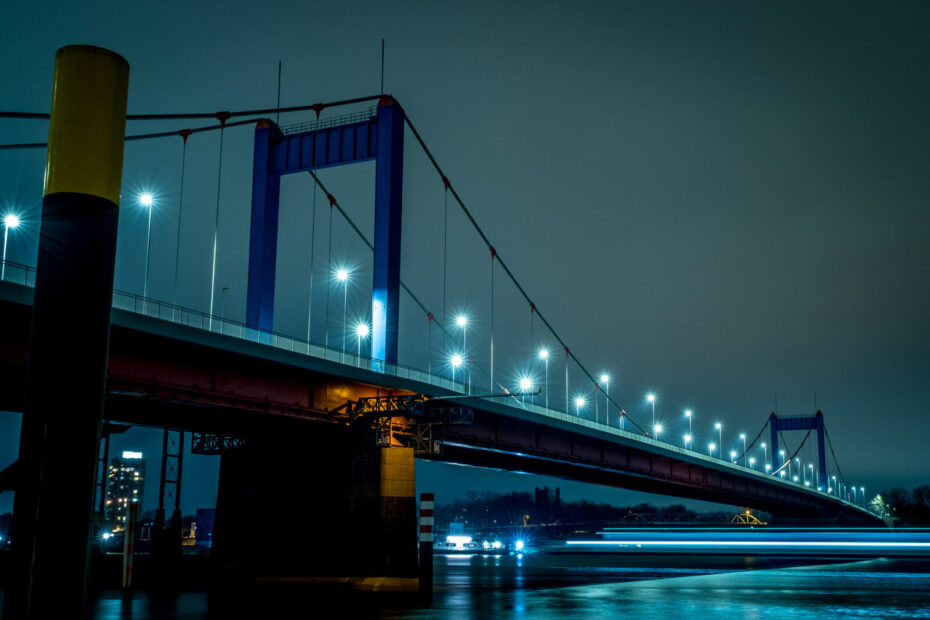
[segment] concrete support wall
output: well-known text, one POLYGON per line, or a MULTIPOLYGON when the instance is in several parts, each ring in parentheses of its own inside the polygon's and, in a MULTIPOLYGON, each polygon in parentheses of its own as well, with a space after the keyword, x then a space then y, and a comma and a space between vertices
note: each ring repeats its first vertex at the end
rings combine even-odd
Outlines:
POLYGON ((315 425, 309 429, 248 437, 246 447, 223 454, 212 553, 227 576, 238 575, 245 579, 313 579, 349 578, 366 587, 416 589, 417 568, 417 515, 413 450, 401 447, 377 448, 367 439, 340 427, 327 428, 315 425))

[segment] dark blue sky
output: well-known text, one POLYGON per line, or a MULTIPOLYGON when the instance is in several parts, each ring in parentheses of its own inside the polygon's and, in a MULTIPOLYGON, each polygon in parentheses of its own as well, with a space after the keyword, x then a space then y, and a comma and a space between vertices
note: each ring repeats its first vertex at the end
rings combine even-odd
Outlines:
MULTIPOLYGON (((659 418, 680 435, 685 407, 694 408, 696 441, 706 444, 716 419, 730 432, 755 434, 778 399, 780 414, 811 413, 817 396, 846 477, 870 489, 928 483, 930 460, 924 444, 930 433, 930 260, 928 75, 930 6, 916 2, 783 2, 441 3, 264 3, 263 7, 232 1, 217 9, 213 3, 6 3, 0 10, 0 57, 6 58, 0 110, 48 110, 54 50, 68 43, 91 43, 115 50, 131 61, 130 112, 206 111, 274 106, 278 60, 283 61, 283 106, 368 95, 378 90, 380 39, 387 39, 385 89, 399 99, 500 253, 574 352, 593 370, 612 372, 611 391, 631 415, 649 420, 645 392, 657 391, 659 418)), ((127 144, 116 278, 116 288, 141 292, 146 217, 133 198, 143 188, 157 193, 150 288, 153 297, 173 298, 180 139, 127 144)), ((305 334, 309 248, 316 246, 316 296, 325 293, 325 209, 318 214, 316 236, 309 240, 312 186, 303 176, 283 183, 276 330, 305 334)), ((193 136, 188 148, 177 294, 180 305, 207 309, 218 135, 193 136)), ((433 309, 441 305, 442 187, 408 134, 405 173, 404 276, 433 309)), ((234 319, 244 317, 252 136, 249 127, 225 133, 217 287, 229 287, 224 310, 234 319)), ((449 305, 474 315, 474 347, 485 347, 488 327, 488 254, 455 209, 450 211, 449 305)), ((45 153, 0 151, 0 209, 21 211, 29 226, 10 240, 9 259, 34 265, 45 153)), ((516 375, 531 356, 529 309, 498 278, 495 319, 498 367, 516 375)), ((423 465, 420 486, 443 491, 542 485, 544 479, 423 465)), ((324 171, 321 177, 366 232, 371 228, 373 167, 324 171)), ((364 314, 371 257, 340 220, 334 222, 333 259, 359 266, 349 313, 364 314)), ((402 307, 403 360, 421 365, 422 317, 408 304, 402 307)), ((44 141, 45 122, 0 120, 0 142, 44 141)), ((191 505, 210 495, 212 462, 191 460, 189 491, 191 505)), ((16 416, 1 414, 0 465, 12 459, 16 416)), ((626 493, 578 486, 575 495, 623 503, 626 493)), ((179 123, 132 123, 130 132, 181 129, 179 123)), ((158 445, 145 431, 135 431, 139 444, 158 445)), ((310 119, 296 114, 281 118, 284 125, 310 119)))

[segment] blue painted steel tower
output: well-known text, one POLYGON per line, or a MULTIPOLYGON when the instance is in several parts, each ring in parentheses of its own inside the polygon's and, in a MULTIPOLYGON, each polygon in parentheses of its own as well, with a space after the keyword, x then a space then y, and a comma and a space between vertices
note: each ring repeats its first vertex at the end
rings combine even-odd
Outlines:
POLYGON ((826 464, 824 439, 825 429, 822 411, 817 411, 814 416, 800 416, 778 417, 774 412, 770 414, 770 420, 769 424, 771 436, 771 445, 773 460, 778 453, 778 432, 786 430, 817 430, 818 468, 818 484, 823 489, 827 488, 826 464))
POLYGON ((270 120, 260 121, 256 126, 255 139, 248 286, 246 323, 249 327, 265 331, 273 331, 274 299, 280 184, 281 175, 371 160, 376 161, 373 289, 372 294, 372 358, 386 364, 397 364, 401 239, 404 111, 392 97, 385 96, 379 101, 376 114, 367 118, 351 117, 341 124, 313 128, 307 131, 285 134, 270 120))

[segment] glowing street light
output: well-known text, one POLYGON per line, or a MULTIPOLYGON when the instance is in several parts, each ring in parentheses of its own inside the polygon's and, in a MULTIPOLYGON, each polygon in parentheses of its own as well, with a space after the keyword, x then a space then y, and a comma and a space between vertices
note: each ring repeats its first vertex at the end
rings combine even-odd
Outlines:
POLYGON ((864 487, 860 487, 860 501, 863 506, 865 505, 865 489, 864 487))
POLYGON ((767 446, 765 442, 761 442, 761 446, 764 451, 764 459, 763 461, 765 465, 765 469, 767 472, 770 468, 767 455, 767 446))
POLYGON ((684 416, 688 419, 689 425, 689 434, 693 434, 692 419, 692 410, 689 409, 684 411, 684 416))
POLYGON ((455 369, 462 365, 463 359, 460 354, 453 354, 450 359, 452 370, 452 378, 453 386, 455 383, 455 369))
POLYGON ((463 335, 463 351, 467 351, 466 341, 466 337, 468 318, 464 315, 458 315, 456 318, 456 325, 462 329, 463 335))
POLYGON ((524 376, 519 379, 519 387, 522 394, 522 401, 525 405, 525 394, 532 389, 532 381, 528 376, 524 376))
POLYGON ((545 405, 548 410, 549 405, 548 392, 548 367, 549 351, 545 348, 541 348, 538 353, 538 358, 544 361, 545 369, 545 379, 544 383, 545 393, 545 405))
POLYGON ((20 224, 20 220, 18 216, 14 214, 8 214, 3 218, 4 226, 4 235, 2 255, 2 266, 0 266, 0 280, 4 280, 5 272, 8 234, 11 229, 16 229, 20 224))
POLYGON ((736 461, 737 455, 738 454, 735 450, 731 450, 730 455, 731 460, 735 465, 736 461))
POLYGON ((663 426, 661 424, 657 424, 655 425, 654 426, 654 430, 655 438, 658 439, 660 434, 663 430, 663 426))
POLYGON ((708 453, 712 458, 713 452, 716 448, 716 444, 712 442, 708 444, 708 453))
POLYGON ((586 403, 584 397, 579 396, 575 398, 576 411, 576 415, 580 416, 580 408, 584 407, 586 403))
POLYGON ((358 323, 355 330, 357 338, 358 344, 358 348, 357 355, 360 365, 361 361, 361 343, 362 339, 367 338, 369 334, 370 329, 367 323, 358 323))
POLYGON ((749 465, 751 469, 754 469, 755 459, 754 457, 750 457, 749 460, 749 465))
POLYGON ((836 489, 836 493, 839 498, 839 488, 837 483, 837 479, 835 475, 832 475, 831 477, 833 481, 833 488, 836 489))
POLYGON ((655 427, 655 403, 656 397, 652 392, 647 395, 647 401, 652 404, 652 419, 653 427, 655 427))
POLYGON ((715 429, 718 430, 719 435, 718 439, 721 446, 723 445, 722 438, 722 425, 720 422, 716 422, 718 423, 715 423, 715 429))
MULTIPOLYGON (((345 268, 338 268, 335 274, 336 280, 344 284, 344 304, 343 327, 343 341, 342 348, 344 353, 347 347, 347 287, 350 276, 350 272, 345 268)), ((344 361, 344 354, 343 356, 343 363, 344 361)))
POLYGON ((608 374, 604 373, 600 377, 600 382, 604 385, 605 393, 605 423, 609 424, 609 382, 610 378, 608 374))
MULTIPOLYGON (((462 348, 463 354, 467 354, 466 340, 467 326, 468 320, 466 316, 461 314, 456 317, 456 325, 462 329, 463 337, 463 346, 462 348)), ((469 364, 468 371, 468 393, 471 394, 471 385, 470 368, 471 356, 469 355, 467 359, 469 364)))
POLYGON ((138 200, 140 205, 144 207, 148 210, 148 221, 146 243, 146 253, 143 292, 143 299, 147 298, 147 284, 149 271, 150 249, 151 228, 152 214, 154 203, 154 196, 150 193, 146 192, 139 195, 138 200))
POLYGON ((739 438, 742 440, 744 449, 743 453, 744 465, 745 467, 746 465, 747 454, 746 441, 746 437, 745 433, 740 433, 739 438))
POLYGON ((687 449, 692 440, 692 438, 691 434, 685 434, 683 438, 684 442, 684 448, 687 449))

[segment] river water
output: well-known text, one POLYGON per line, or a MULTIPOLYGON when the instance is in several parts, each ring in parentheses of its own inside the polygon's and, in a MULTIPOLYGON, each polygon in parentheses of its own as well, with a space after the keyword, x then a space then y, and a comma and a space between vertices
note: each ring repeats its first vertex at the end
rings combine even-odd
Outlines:
POLYGON ((564 618, 573 617, 657 619, 747 619, 930 618, 930 561, 878 560, 800 565, 752 558, 709 559, 629 558, 607 554, 529 555, 525 556, 437 555, 435 561, 435 591, 429 603, 408 596, 355 594, 332 586, 305 589, 291 584, 281 590, 215 595, 186 591, 175 597, 154 598, 140 591, 131 601, 122 601, 117 591, 99 593, 93 604, 92 617, 104 620, 134 618, 140 619, 257 617, 264 618, 477 618, 564 618))

